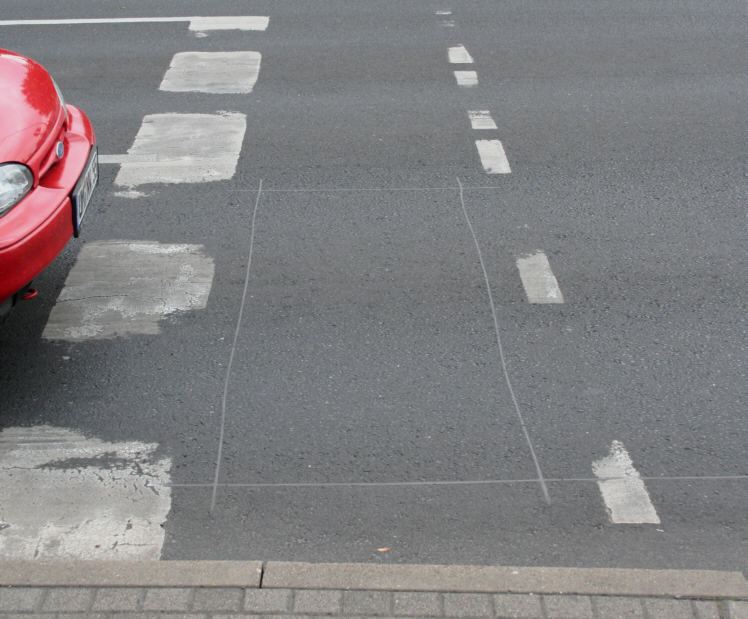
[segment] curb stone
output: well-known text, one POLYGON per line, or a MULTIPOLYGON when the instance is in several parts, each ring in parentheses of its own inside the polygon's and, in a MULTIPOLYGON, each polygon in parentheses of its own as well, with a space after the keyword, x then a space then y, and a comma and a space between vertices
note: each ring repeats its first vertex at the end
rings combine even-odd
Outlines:
POLYGON ((0 586, 45 587, 178 587, 268 589, 312 589, 462 593, 521 593, 612 596, 639 596, 675 598, 748 600, 748 582, 741 572, 705 570, 656 570, 638 569, 506 567, 497 566, 328 563, 237 561, 51 561, 12 560, 0 562, 0 586))
POLYGON ((276 562, 189 561, 137 562, 115 561, 0 561, 0 619, 26 619, 37 617, 64 619, 109 619, 170 617, 201 618, 264 616, 406 617, 438 618, 455 617, 524 617, 528 619, 613 619, 617 617, 708 619, 748 619, 748 583, 741 572, 716 571, 535 568, 476 566, 355 564, 351 563, 323 564, 276 562))

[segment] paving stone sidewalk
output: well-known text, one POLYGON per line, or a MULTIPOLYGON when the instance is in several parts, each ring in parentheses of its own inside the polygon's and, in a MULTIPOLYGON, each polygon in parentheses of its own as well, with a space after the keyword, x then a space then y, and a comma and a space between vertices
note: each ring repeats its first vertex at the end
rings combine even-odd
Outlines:
POLYGON ((161 617, 221 618, 249 616, 281 617, 285 616, 390 617, 474 617, 606 619, 618 618, 697 619, 748 619, 748 602, 733 600, 691 600, 649 597, 529 594, 508 594, 389 591, 362 591, 311 589, 267 589, 228 587, 2 587, 0 591, 0 618, 5 619, 28 617, 150 618, 161 617))
POLYGON ((39 617, 71 618, 76 617, 111 618, 189 617, 216 618, 251 616, 280 617, 512 617, 539 618, 748 619, 748 583, 740 572, 521 568, 474 566, 427 566, 234 562, 42 562, 0 561, 0 619, 39 617))

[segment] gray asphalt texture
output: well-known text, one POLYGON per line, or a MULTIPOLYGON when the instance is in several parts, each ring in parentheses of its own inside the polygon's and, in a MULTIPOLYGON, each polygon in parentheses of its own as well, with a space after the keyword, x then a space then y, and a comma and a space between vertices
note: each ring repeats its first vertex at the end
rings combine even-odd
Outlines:
POLYGON ((82 234, 35 283, 41 295, 0 326, 0 426, 55 424, 108 440, 156 441, 173 460, 173 498, 163 558, 358 561, 725 569, 748 568, 748 481, 748 473, 745 375, 746 13, 742 2, 548 0, 463 3, 317 0, 298 2, 128 2, 126 9, 87 0, 54 5, 39 1, 1 2, 1 19, 175 15, 269 15, 267 32, 215 31, 200 39, 183 24, 12 27, 0 30, 0 46, 33 56, 53 73, 68 98, 92 118, 102 154, 126 153, 146 113, 233 111, 247 114, 248 128, 236 176, 230 182, 140 188, 150 195, 135 201, 114 196, 116 166, 102 166, 100 184, 82 234), (42 342, 40 333, 82 242, 117 238, 203 244, 217 266, 208 309, 170 317, 159 335, 71 344, 42 342), (251 95, 161 93, 157 87, 175 52, 253 50, 263 53, 260 79, 251 95), (612 440, 622 441, 645 480, 662 525, 611 525, 592 474, 591 463, 607 455, 612 440), (547 254, 567 302, 563 305, 528 305, 513 261, 540 248, 547 254), (547 504, 502 371, 485 282, 460 201, 458 178, 489 274, 509 374, 551 498, 547 504), (229 383, 220 483, 215 510, 210 512, 226 374, 247 268, 252 216, 261 180, 248 292, 229 383), (512 166, 512 175, 489 176, 483 173, 473 140, 499 136, 512 166), (474 90, 457 88, 446 49, 463 43, 474 57, 480 83, 474 90), (489 109, 500 129, 485 136, 470 129, 467 109, 489 109), (444 27, 437 9, 452 9, 455 27, 444 27))

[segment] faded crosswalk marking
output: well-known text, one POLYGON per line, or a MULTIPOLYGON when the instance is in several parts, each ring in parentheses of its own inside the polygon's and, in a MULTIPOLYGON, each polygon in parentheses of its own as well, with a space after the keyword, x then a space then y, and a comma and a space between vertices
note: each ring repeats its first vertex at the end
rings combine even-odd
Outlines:
POLYGON ((170 459, 155 457, 157 445, 152 443, 130 442, 111 443, 81 435, 68 429, 41 426, 29 428, 6 428, 0 434, 0 496, 3 502, 0 520, 0 559, 108 559, 159 560, 165 532, 162 526, 171 507, 170 474, 170 459))
POLYGON ((44 339, 74 341, 140 334, 155 334, 159 332, 159 323, 165 317, 176 312, 205 308, 212 284, 214 268, 213 259, 205 255, 202 245, 164 244, 148 241, 101 241, 85 244, 66 280, 65 285, 51 313, 43 334, 44 339))

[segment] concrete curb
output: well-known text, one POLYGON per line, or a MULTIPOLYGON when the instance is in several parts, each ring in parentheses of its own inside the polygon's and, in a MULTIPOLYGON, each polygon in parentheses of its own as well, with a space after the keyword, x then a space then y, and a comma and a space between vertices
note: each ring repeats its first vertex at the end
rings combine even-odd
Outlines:
POLYGON ((553 568, 474 566, 347 564, 320 564, 269 562, 265 567, 262 584, 263 588, 321 588, 344 589, 458 592, 564 594, 648 596, 676 597, 706 599, 726 598, 737 599, 748 598, 748 582, 740 572, 690 570, 599 569, 591 568, 553 568))
POLYGON ((262 576, 262 563, 258 561, 89 561, 82 560, 66 561, 0 560, 0 586, 61 586, 94 587, 228 587, 259 588, 262 576))
POLYGON ((269 562, 264 565, 258 561, 36 561, 11 560, 0 562, 0 586, 42 587, 46 586, 105 587, 217 587, 410 591, 480 593, 519 593, 673 597, 701 599, 748 599, 748 582, 742 573, 729 571, 511 567, 489 566, 403 565, 393 564, 269 562))

